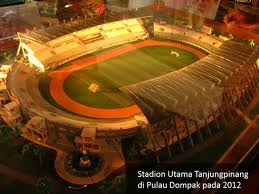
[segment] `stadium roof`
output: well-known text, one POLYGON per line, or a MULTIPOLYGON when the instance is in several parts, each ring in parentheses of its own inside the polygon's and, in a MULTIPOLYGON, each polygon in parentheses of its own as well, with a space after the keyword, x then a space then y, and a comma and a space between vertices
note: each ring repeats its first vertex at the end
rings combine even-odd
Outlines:
POLYGON ((62 22, 57 25, 51 25, 50 27, 46 27, 41 29, 29 30, 26 31, 26 33, 21 33, 24 35, 30 37, 35 40, 36 40, 40 43, 46 43, 50 41, 66 35, 75 32, 86 29, 87 28, 110 22, 117 21, 128 18, 135 18, 139 16, 144 16, 148 15, 144 12, 133 12, 129 11, 122 14, 121 12, 114 12, 110 13, 103 18, 98 16, 91 18, 87 17, 83 18, 71 19, 70 21, 66 21, 62 22))
POLYGON ((151 124, 164 120, 176 114, 180 115, 192 120, 200 121, 205 118, 207 118, 212 112, 217 110, 222 104, 224 92, 227 89, 237 85, 238 80, 241 80, 239 76, 244 76, 249 71, 249 67, 255 63, 259 55, 258 50, 230 41, 226 41, 220 48, 199 61, 180 70, 155 78, 121 88, 122 91, 133 98, 133 99, 140 108, 151 124))

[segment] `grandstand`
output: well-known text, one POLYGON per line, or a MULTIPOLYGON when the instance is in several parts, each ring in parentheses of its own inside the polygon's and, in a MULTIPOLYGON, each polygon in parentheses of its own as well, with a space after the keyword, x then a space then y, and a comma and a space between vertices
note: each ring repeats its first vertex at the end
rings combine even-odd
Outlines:
MULTIPOLYGON (((86 54, 92 52, 96 51, 100 49, 138 40, 148 36, 141 19, 135 18, 137 19, 131 19, 103 24, 88 28, 82 29, 84 27, 75 26, 75 25, 71 27, 80 31, 78 31, 64 35, 63 35, 62 30, 58 31, 56 26, 44 29, 37 31, 30 31, 26 34, 18 33, 18 35, 20 42, 18 53, 22 51, 24 55, 32 66, 36 66, 41 72, 47 69, 52 68, 86 54), (51 33, 51 31, 55 32, 57 33, 51 33), (55 38, 59 36, 59 38, 55 38)), ((66 30, 66 27, 64 27, 63 33, 65 34, 66 30)))
POLYGON ((189 44, 192 44, 206 50, 210 52, 221 46, 222 42, 223 41, 218 38, 202 32, 186 28, 183 28, 179 26, 171 24, 164 24, 154 23, 154 28, 155 36, 158 36, 162 38, 173 38, 177 40, 185 42, 189 44))

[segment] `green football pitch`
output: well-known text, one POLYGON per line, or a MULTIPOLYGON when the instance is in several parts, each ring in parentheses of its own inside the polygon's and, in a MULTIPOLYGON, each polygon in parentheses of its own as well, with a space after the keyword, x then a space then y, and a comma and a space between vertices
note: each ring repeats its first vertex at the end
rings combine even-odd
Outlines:
POLYGON ((64 91, 73 100, 85 105, 98 108, 118 108, 127 107, 132 105, 135 103, 131 99, 120 91, 119 88, 128 85, 153 78, 182 68, 187 65, 193 63, 199 59, 197 56, 190 52, 182 49, 168 46, 147 46, 127 53, 82 69, 71 74, 64 82, 64 91), (100 91, 95 93, 91 92, 88 88, 93 82, 100 87, 100 91), (179 58, 171 54, 172 51, 179 53, 179 58))

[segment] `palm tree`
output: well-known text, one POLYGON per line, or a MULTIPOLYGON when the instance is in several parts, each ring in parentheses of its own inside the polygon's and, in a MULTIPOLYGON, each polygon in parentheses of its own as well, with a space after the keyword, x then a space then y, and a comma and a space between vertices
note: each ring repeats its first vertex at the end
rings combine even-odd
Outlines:
POLYGON ((15 137, 21 137, 22 133, 21 129, 17 127, 14 129, 14 133, 15 137))
POLYGON ((42 177, 40 177, 37 181, 35 185, 35 193, 40 194, 49 194, 51 189, 52 183, 50 179, 46 176, 42 177))
POLYGON ((32 151, 35 157, 38 158, 39 161, 41 166, 42 166, 43 160, 43 154, 44 150, 41 146, 34 144, 32 144, 32 151))
POLYGON ((24 145, 23 146, 22 151, 22 155, 25 156, 29 157, 33 159, 34 159, 34 158, 39 160, 41 166, 42 166, 43 160, 44 149, 40 146, 32 143, 28 143, 24 145))

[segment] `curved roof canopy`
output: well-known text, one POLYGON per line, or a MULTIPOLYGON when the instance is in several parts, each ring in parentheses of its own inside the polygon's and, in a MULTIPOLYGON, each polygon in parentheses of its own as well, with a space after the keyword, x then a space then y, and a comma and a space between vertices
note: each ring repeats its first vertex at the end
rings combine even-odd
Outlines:
POLYGON ((121 90, 132 98, 140 108, 151 124, 164 120, 176 114, 192 120, 201 121, 206 118, 220 107, 224 100, 224 94, 227 89, 237 86, 242 77, 245 76, 257 59, 259 54, 257 50, 232 41, 228 41, 223 43, 221 47, 197 62, 184 68, 153 79, 141 82, 121 88, 121 90))

